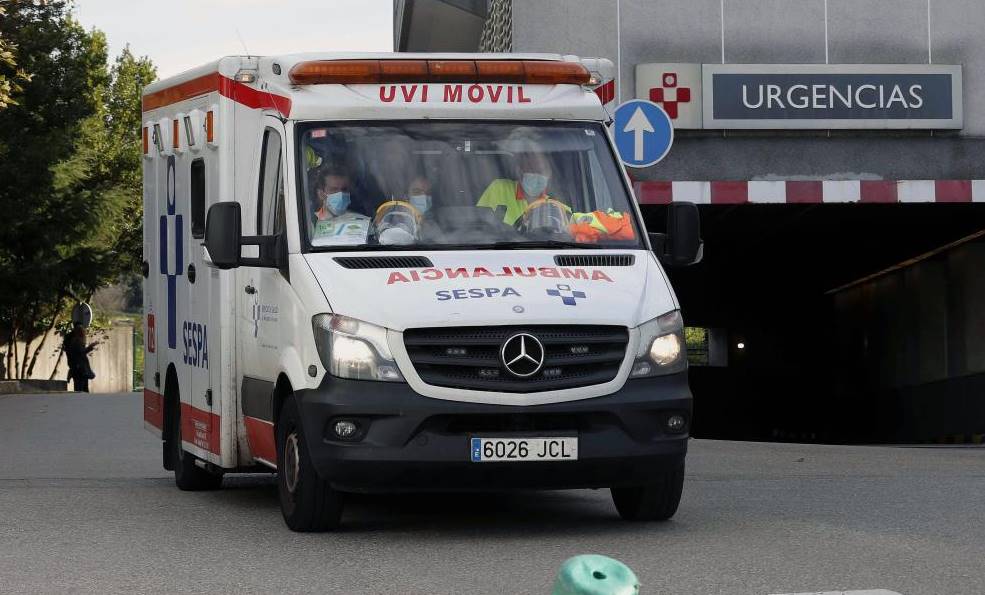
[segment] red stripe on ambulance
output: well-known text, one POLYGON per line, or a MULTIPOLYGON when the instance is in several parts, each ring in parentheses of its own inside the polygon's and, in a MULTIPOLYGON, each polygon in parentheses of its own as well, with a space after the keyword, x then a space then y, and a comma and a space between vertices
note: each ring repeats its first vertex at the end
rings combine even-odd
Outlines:
POLYGON ((164 414, 163 409, 163 396, 160 394, 145 388, 143 394, 144 421, 159 429, 163 429, 164 414))
POLYGON ((267 463, 276 464, 277 459, 276 452, 274 426, 272 422, 267 421, 247 416, 244 416, 244 424, 246 429, 247 437, 250 449, 254 457, 265 460, 267 463))
MULTIPOLYGON (((181 405, 181 432, 182 440, 195 445, 214 454, 220 454, 219 436, 220 416, 210 412, 196 408, 184 401, 181 405)), ((162 394, 144 388, 143 399, 144 421, 157 428, 163 430, 164 424, 164 399, 162 394)))
POLYGON ((181 402, 181 433, 182 441, 191 443, 200 448, 215 454, 220 454, 219 438, 220 416, 210 412, 196 408, 187 403, 181 402))
POLYGON ((253 88, 215 72, 168 87, 142 97, 142 111, 145 112, 217 91, 223 96, 253 109, 275 109, 285 117, 289 116, 291 109, 291 99, 286 97, 253 88))

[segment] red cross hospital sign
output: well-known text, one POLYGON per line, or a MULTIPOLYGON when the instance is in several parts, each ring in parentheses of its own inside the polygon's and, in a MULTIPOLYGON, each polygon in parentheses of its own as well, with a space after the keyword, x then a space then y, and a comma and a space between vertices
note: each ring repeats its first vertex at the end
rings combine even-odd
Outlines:
POLYGON ((660 106, 670 118, 675 129, 702 129, 702 64, 684 63, 650 63, 636 65, 636 98, 652 102, 660 106))

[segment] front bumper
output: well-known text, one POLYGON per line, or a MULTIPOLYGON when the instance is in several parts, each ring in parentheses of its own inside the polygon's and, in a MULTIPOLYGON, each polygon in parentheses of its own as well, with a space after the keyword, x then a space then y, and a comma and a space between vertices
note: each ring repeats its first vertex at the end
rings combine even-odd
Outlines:
POLYGON ((423 397, 406 384, 348 380, 326 375, 320 387, 296 393, 309 452, 320 475, 342 491, 492 490, 522 488, 593 488, 650 483, 657 472, 683 463, 687 446, 687 434, 670 434, 663 429, 667 416, 683 413, 690 427, 692 400, 686 372, 663 377, 628 380, 618 392, 597 398, 525 407, 467 403, 423 397), (578 461, 499 462, 473 463, 469 459, 469 437, 578 436, 578 461), (347 443, 334 437, 331 427, 338 418, 355 419, 363 429, 361 440, 347 443))

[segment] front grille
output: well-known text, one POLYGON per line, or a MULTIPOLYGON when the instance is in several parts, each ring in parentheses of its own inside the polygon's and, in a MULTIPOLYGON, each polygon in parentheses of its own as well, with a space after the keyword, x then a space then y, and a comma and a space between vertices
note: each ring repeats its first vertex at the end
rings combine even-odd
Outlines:
POLYGON ((614 379, 623 360, 628 339, 628 331, 625 327, 577 325, 533 325, 519 326, 428 328, 409 329, 404 332, 405 346, 417 373, 425 383, 436 386, 476 390, 524 393, 571 388, 605 383, 614 379), (518 333, 527 333, 537 338, 544 346, 544 364, 536 374, 523 378, 512 375, 505 367, 499 355, 504 341, 518 333))

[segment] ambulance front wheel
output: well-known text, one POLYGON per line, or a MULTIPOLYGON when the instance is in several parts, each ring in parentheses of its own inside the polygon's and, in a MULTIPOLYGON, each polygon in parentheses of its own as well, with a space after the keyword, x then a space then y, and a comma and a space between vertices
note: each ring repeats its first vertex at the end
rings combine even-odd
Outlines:
POLYGON ((217 490, 222 484, 223 474, 213 473, 196 465, 196 457, 185 451, 181 444, 181 433, 180 406, 176 400, 170 414, 171 418, 170 428, 171 432, 169 441, 171 450, 171 461, 175 476, 175 483, 179 489, 187 491, 217 490))
POLYGON ((343 508, 343 495, 331 487, 328 481, 322 479, 315 470, 299 420, 298 407, 294 396, 284 400, 276 428, 277 446, 278 491, 281 509, 286 524, 292 530, 302 532, 331 531, 339 526, 343 508))
POLYGON ((684 479, 684 465, 682 460, 680 464, 658 473, 654 482, 641 486, 611 488, 612 498, 619 515, 625 520, 634 521, 661 521, 669 519, 676 513, 682 496, 684 479))

